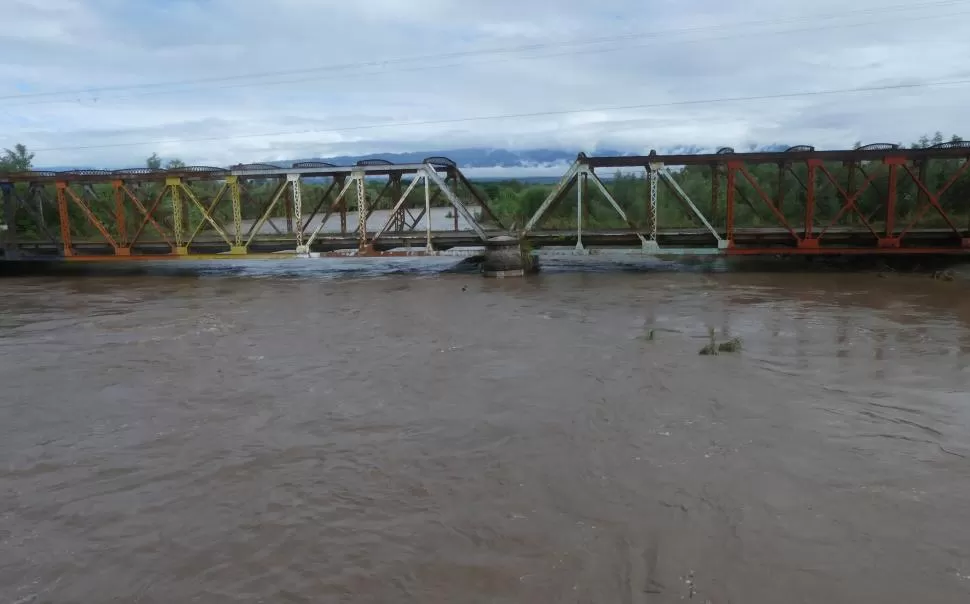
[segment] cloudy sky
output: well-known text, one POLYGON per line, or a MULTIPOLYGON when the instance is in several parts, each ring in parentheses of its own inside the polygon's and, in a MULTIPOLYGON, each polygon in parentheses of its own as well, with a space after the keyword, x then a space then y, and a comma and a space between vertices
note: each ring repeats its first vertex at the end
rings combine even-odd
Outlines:
POLYGON ((865 142, 908 142, 936 130, 970 136, 970 0, 610 0, 366 0, 362 2, 307 0, 0 0, 0 76, 0 148, 23 142, 37 152, 36 165, 117 167, 142 164, 150 153, 211 165, 335 155, 470 147, 650 150, 685 145, 813 144, 830 148, 865 142), (912 87, 860 92, 845 90, 902 86, 912 87))

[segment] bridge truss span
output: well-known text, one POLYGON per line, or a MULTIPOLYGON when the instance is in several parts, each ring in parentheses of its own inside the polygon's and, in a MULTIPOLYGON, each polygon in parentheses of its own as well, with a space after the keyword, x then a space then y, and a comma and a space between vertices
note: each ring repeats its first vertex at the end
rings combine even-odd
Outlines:
POLYGON ((458 246, 483 246, 490 236, 479 219, 488 216, 491 229, 504 229, 485 198, 448 158, 433 157, 419 164, 397 164, 381 161, 362 162, 354 166, 336 166, 323 162, 302 162, 286 167, 264 164, 237 165, 227 169, 198 167, 172 170, 147 170, 36 172, 0 176, 5 229, 3 240, 4 258, 127 259, 200 256, 297 255, 431 255, 458 246), (439 215, 447 208, 448 225, 432 217, 433 209, 439 215))
POLYGON ((796 146, 780 153, 738 153, 726 147, 713 154, 591 157, 581 154, 526 223, 520 235, 538 245, 555 245, 581 253, 595 247, 637 246, 646 254, 681 255, 709 254, 746 255, 970 254, 970 144, 957 141, 925 149, 901 149, 895 144, 877 144, 845 151, 816 151, 812 146, 796 146))
POLYGON ((45 171, 0 175, 3 258, 126 259, 199 257, 476 254, 498 242, 571 254, 588 254, 603 248, 629 248, 646 255, 755 255, 970 254, 970 143, 955 141, 928 148, 904 149, 894 144, 870 144, 857 149, 828 151, 801 144, 776 152, 739 153, 727 146, 711 154, 592 156, 580 154, 554 186, 522 183, 504 192, 501 216, 484 192, 490 187, 475 185, 446 157, 430 157, 421 163, 397 164, 375 159, 344 167, 314 160, 290 165, 250 164, 222 168, 199 166, 168 170, 152 169, 45 171))

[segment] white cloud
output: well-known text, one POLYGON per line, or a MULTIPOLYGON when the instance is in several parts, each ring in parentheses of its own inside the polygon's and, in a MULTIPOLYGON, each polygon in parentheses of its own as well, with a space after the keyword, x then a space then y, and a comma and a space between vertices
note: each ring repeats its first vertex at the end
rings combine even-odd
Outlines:
POLYGON ((151 3, 122 0, 2 0, 5 24, 0 39, 7 49, 0 63, 0 148, 21 142, 38 151, 38 165, 138 165, 154 151, 205 165, 323 155, 473 146, 648 149, 685 145, 744 147, 753 142, 844 146, 856 141, 907 142, 935 129, 970 136, 970 85, 701 104, 680 104, 688 100, 746 97, 970 77, 963 60, 970 54, 970 2, 938 0, 886 6, 871 0, 845 7, 846 2, 757 0, 730 4, 711 0, 619 0, 604 6, 579 0, 488 0, 372 0, 361 3, 302 0, 163 0, 151 3), (635 105, 651 107, 543 115, 513 119, 450 121, 479 116, 551 112, 635 105), (53 96, 22 96, 63 90, 77 91, 53 96), (430 121, 419 126, 382 125, 430 121))

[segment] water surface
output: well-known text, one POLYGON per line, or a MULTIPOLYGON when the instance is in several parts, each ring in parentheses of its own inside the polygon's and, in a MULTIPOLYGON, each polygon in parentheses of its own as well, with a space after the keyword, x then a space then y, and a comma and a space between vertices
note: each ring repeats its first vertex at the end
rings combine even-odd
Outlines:
POLYGON ((342 270, 257 268, 182 270, 162 274, 2 279, 0 294, 0 602, 704 602, 708 603, 970 602, 970 304, 966 284, 905 275, 666 272, 558 272, 507 282, 441 272, 438 262, 366 266, 345 260, 342 270), (739 355, 698 356, 711 327, 721 341, 739 335, 745 347, 739 355))

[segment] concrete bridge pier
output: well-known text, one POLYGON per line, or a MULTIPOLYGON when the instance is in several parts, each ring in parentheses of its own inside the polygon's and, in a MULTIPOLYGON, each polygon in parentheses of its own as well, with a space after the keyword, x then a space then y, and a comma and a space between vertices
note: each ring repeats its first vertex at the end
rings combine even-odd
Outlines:
POLYGON ((485 277, 503 278, 508 277, 520 277, 538 270, 537 262, 526 245, 520 239, 510 236, 502 236, 489 239, 486 244, 485 258, 482 264, 482 272, 485 277))

